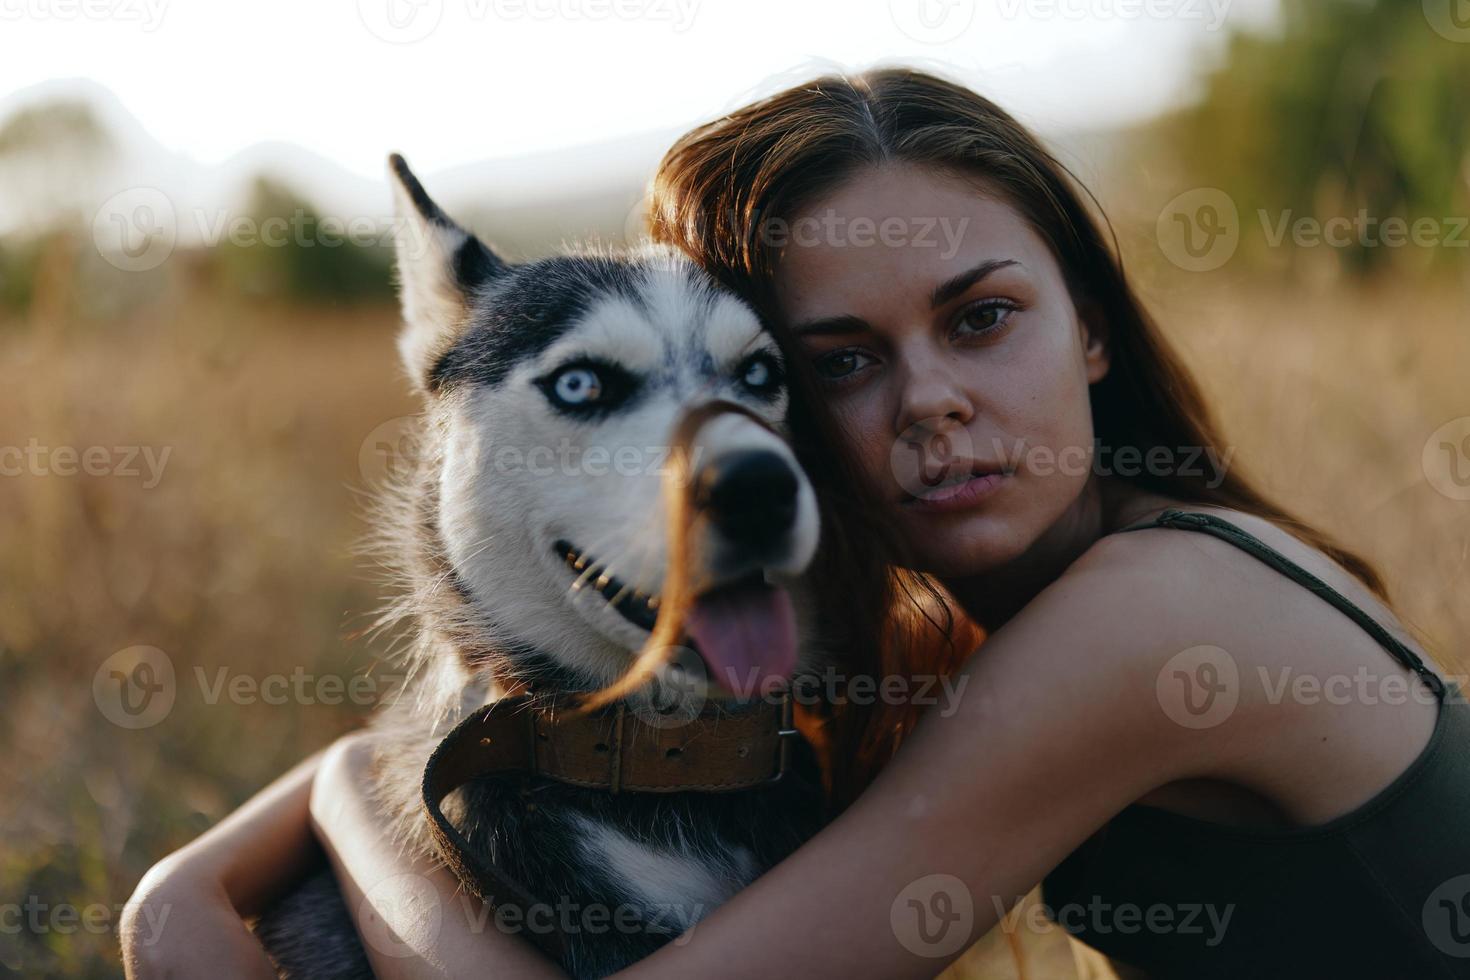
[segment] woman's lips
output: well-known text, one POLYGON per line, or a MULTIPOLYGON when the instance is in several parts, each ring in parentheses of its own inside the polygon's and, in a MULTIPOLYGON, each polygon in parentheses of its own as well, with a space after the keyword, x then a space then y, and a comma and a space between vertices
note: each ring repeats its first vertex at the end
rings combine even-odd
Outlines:
POLYGON ((966 509, 974 506, 994 493, 1008 479, 1009 473, 998 472, 978 473, 961 482, 944 485, 911 497, 903 501, 905 506, 930 512, 940 512, 966 509))

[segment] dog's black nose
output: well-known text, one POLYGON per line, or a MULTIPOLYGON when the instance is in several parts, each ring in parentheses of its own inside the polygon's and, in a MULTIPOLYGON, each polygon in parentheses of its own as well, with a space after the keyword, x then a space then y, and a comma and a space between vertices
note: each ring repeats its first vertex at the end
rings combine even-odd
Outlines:
POLYGON ((798 482, 792 466, 780 454, 767 450, 746 450, 733 453, 716 460, 702 470, 696 483, 695 504, 709 514, 712 521, 723 533, 739 543, 757 547, 772 544, 790 529, 796 519, 798 482))

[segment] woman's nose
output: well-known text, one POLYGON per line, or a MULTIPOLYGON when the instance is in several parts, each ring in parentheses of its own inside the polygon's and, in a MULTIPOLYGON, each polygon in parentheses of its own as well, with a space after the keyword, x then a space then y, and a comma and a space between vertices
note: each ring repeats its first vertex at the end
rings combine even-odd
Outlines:
POLYGON ((948 425, 969 423, 975 412, 975 406, 967 391, 964 378, 955 359, 942 352, 916 352, 904 355, 902 387, 896 421, 896 431, 901 434, 920 424, 931 429, 943 429, 948 425))

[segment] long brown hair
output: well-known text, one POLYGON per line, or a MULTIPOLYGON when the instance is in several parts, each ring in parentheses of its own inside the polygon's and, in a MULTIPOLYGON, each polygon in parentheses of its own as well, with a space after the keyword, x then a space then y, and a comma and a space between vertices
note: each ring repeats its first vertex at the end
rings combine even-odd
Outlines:
MULTIPOLYGON (((1342 566, 1385 600, 1384 584, 1372 565, 1267 499, 1237 467, 1221 464, 1219 431, 1198 387, 1135 295, 1096 200, 1025 128, 991 101, 953 82, 916 70, 893 67, 850 76, 830 75, 792 87, 693 129, 664 156, 654 181, 649 220, 653 240, 676 246, 723 282, 753 302, 792 357, 793 438, 824 503, 824 544, 814 579, 822 593, 822 612, 846 672, 883 676, 945 673, 957 666, 981 636, 931 579, 903 570, 903 548, 882 526, 880 509, 840 451, 837 430, 778 313, 771 279, 778 252, 760 232, 774 219, 787 219, 861 169, 889 162, 915 164, 985 180, 1042 236, 1058 261, 1076 306, 1090 310, 1104 325, 1112 353, 1110 372, 1090 389, 1096 439, 1115 450, 1196 447, 1208 460, 1197 469, 1142 474, 1130 480, 1137 486, 1184 502, 1237 509, 1277 523, 1342 566)), ((886 761, 916 717, 916 705, 849 705, 825 719, 835 798, 849 800, 886 761)))

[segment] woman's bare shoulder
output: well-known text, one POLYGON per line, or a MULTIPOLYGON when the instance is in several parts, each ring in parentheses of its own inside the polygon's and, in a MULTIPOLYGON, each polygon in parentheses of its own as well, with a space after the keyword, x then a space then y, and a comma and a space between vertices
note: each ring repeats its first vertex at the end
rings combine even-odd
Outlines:
MULTIPOLYGON (((1104 535, 996 635, 1013 634, 1028 650, 1020 654, 1079 680, 1090 690, 1110 692, 1120 705, 1132 704, 1190 728, 1191 719, 1167 703, 1171 690, 1195 684, 1201 704, 1210 685, 1231 684, 1236 726, 1261 720, 1254 707, 1280 707, 1272 685, 1259 681, 1282 674, 1349 672, 1360 666, 1402 671, 1358 625, 1313 592, 1234 544, 1205 533, 1163 528, 1104 535)), ((1363 604, 1372 615, 1387 611, 1369 602, 1367 590, 1318 552, 1262 519, 1216 508, 1187 508, 1229 520, 1363 604)), ((1272 711, 1271 725, 1289 724, 1294 711, 1272 711)))
MULTIPOLYGON (((1215 535, 1174 527, 1143 527, 1102 536, 1067 572, 1124 576, 1135 584, 1152 586, 1150 594, 1170 594, 1169 608, 1177 608, 1180 587, 1197 594, 1200 602, 1233 614, 1264 606, 1284 612, 1291 608, 1307 613, 1311 622, 1324 617, 1341 625, 1348 625, 1318 594, 1255 555, 1215 535)), ((1357 606, 1412 648, 1416 642, 1381 598, 1321 550, 1281 526, 1257 515, 1225 507, 1175 504, 1169 509, 1210 516, 1239 528, 1357 606)), ((1146 525, 1165 508, 1156 508, 1133 516, 1127 526, 1146 525)), ((1190 615, 1200 615, 1200 603, 1185 600, 1184 605, 1190 615)))
MULTIPOLYGON (((1108 647, 1109 666, 1140 678, 1152 668, 1156 705, 1185 731, 1213 733, 1212 773, 1258 788, 1305 821, 1341 811, 1401 770, 1427 740, 1436 714, 1427 694, 1409 668, 1318 588, 1302 582, 1228 540, 1188 529, 1158 528, 1104 536, 1063 575, 1056 593, 1075 609, 1087 609, 1117 640, 1108 647), (1319 766, 1336 766, 1341 776, 1332 786, 1311 788, 1309 776, 1319 766)), ((1318 549, 1264 518, 1223 508, 1181 507, 1185 511, 1209 514, 1240 528, 1337 592, 1421 657, 1424 652, 1371 590, 1318 549)), ((1052 603, 1051 615, 1067 615, 1066 605, 1052 603)))

